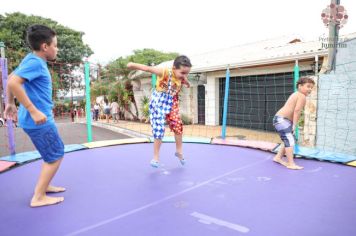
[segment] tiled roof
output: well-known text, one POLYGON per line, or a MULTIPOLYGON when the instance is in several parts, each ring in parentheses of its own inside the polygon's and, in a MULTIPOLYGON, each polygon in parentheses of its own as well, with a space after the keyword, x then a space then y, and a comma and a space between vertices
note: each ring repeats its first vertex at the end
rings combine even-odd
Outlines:
MULTIPOLYGON (((204 72, 222 70, 229 66, 233 68, 267 64, 290 61, 301 59, 312 58, 317 55, 322 56, 327 55, 328 51, 327 49, 322 47, 322 40, 315 41, 303 42, 295 37, 280 37, 278 38, 270 39, 231 47, 212 51, 192 56, 188 55, 190 58, 193 65, 191 72, 204 72)), ((345 40, 353 39, 356 38, 356 33, 355 33, 344 36, 340 36, 345 40)), ((160 67, 172 66, 173 61, 166 61, 157 66, 160 67)), ((138 74, 140 78, 146 73, 140 75, 138 74)))

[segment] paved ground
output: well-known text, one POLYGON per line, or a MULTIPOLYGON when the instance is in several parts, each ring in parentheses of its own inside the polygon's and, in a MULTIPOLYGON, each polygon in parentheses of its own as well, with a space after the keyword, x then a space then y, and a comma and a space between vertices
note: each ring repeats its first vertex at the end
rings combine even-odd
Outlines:
MULTIPOLYGON (((73 123, 61 120, 61 123, 57 123, 58 130, 65 144, 79 144, 87 142, 86 131, 86 124, 73 123)), ((30 140, 21 128, 15 128, 15 134, 16 152, 21 153, 19 152, 32 151, 35 149, 31 141, 30 140)), ((118 139, 129 138, 129 136, 125 135, 106 129, 93 126, 92 129, 93 137, 93 141, 110 140, 114 139, 118 139)), ((7 140, 7 127, 0 127, 0 157, 3 156, 9 155, 7 140)))

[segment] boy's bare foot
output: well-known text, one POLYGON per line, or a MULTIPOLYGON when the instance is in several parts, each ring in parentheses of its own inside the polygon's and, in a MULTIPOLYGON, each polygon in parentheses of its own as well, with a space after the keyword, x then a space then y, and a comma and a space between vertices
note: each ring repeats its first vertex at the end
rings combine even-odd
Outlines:
POLYGON ((48 193, 57 193, 66 191, 67 190, 63 187, 50 186, 52 185, 48 186, 47 190, 45 191, 48 193))
POLYGON ((288 169, 299 170, 303 169, 304 167, 296 165, 297 164, 291 164, 293 165, 288 165, 286 166, 288 169))
POLYGON ((33 197, 30 204, 31 207, 38 207, 52 205, 57 204, 64 201, 64 197, 51 197, 45 196, 39 199, 36 199, 33 197))
POLYGON ((274 159, 273 157, 273 161, 287 167, 287 163, 280 158, 279 157, 275 157, 274 159))

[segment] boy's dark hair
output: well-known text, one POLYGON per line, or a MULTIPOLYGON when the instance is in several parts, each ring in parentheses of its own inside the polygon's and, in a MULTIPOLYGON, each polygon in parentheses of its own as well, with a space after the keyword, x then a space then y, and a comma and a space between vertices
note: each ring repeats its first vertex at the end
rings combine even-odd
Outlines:
POLYGON ((26 38, 27 42, 32 50, 39 51, 42 44, 45 43, 49 46, 53 39, 56 35, 56 32, 47 26, 41 25, 35 24, 37 25, 32 25, 27 28, 27 36, 26 38))
POLYGON ((192 65, 189 58, 187 56, 181 55, 177 57, 176 57, 174 61, 173 66, 177 69, 179 69, 181 66, 192 67, 192 65))
POLYGON ((301 85, 305 84, 306 83, 310 83, 314 85, 315 85, 315 83, 313 79, 308 77, 300 77, 298 81, 297 82, 297 88, 301 85))

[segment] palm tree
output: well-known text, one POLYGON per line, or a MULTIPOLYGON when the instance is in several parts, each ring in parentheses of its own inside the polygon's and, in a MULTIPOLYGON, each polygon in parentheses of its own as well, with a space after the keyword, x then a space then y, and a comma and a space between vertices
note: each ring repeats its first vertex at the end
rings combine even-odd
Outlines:
POLYGON ((143 116, 145 120, 145 122, 148 122, 149 120, 149 101, 150 103, 149 97, 145 96, 141 98, 141 105, 142 103, 141 111, 143 116))
POLYGON ((106 77, 111 79, 109 80, 112 81, 109 86, 112 87, 111 96, 115 97, 115 94, 117 94, 117 99, 122 108, 132 115, 134 120, 138 120, 138 110, 136 101, 134 96, 133 87, 130 79, 129 78, 130 71, 127 67, 128 60, 121 57, 116 60, 110 63, 105 69, 106 77), (131 104, 133 104, 135 108, 135 115, 131 110, 131 104))
MULTIPOLYGON (((122 81, 116 81, 110 84, 110 89, 108 93, 109 95, 109 99, 112 100, 118 101, 119 106, 120 108, 120 112, 126 111, 131 114, 134 120, 138 120, 138 113, 136 113, 136 115, 132 112, 130 108, 133 100, 134 102, 135 100, 131 98, 133 97, 133 93, 127 89, 126 88, 122 81)), ((137 104, 135 107, 136 107, 137 110, 137 104)))
MULTIPOLYGON (((128 99, 134 106, 136 111, 136 115, 134 117, 135 120, 138 120, 138 116, 139 116, 137 104, 135 99, 133 90, 133 86, 130 80, 126 80, 125 83, 125 89, 128 93, 128 99)), ((132 113, 131 110, 130 112, 132 113)))

